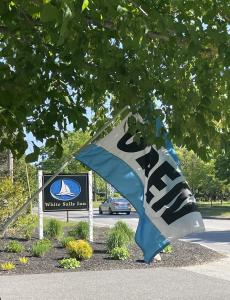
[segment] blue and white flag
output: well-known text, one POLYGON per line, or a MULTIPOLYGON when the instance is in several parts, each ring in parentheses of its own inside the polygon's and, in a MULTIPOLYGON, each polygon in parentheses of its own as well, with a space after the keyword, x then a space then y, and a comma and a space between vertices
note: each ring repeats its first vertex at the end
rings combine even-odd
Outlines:
POLYGON ((179 167, 177 158, 170 142, 167 142, 166 148, 162 148, 157 150, 155 146, 146 146, 143 140, 138 144, 134 142, 133 137, 128 131, 127 117, 105 137, 81 150, 76 159, 80 161, 96 172, 108 182, 127 199, 134 207, 139 215, 139 222, 135 237, 137 243, 143 251, 145 261, 150 262, 153 258, 159 252, 174 239, 182 237, 193 232, 200 232, 204 230, 204 226, 201 215, 197 210, 195 200, 183 175, 179 167))

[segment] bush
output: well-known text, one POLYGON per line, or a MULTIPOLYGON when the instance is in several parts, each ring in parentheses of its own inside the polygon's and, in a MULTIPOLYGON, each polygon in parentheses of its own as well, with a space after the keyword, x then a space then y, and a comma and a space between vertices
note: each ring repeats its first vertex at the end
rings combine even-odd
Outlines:
POLYGON ((76 239, 87 240, 89 236, 89 226, 88 222, 84 221, 81 221, 77 223, 71 231, 69 231, 69 235, 74 237, 76 239))
POLYGON ((106 241, 107 251, 109 254, 114 248, 118 247, 122 247, 128 243, 127 238, 122 231, 118 230, 115 230, 114 228, 109 230, 106 241))
POLYGON ((60 260, 59 261, 60 268, 61 267, 65 269, 74 269, 78 267, 80 267, 80 263, 77 259, 76 261, 76 258, 62 258, 64 259, 60 260))
POLYGON ((106 242, 107 248, 107 252, 110 253, 114 248, 119 247, 117 248, 125 247, 127 248, 130 244, 134 242, 134 232, 128 225, 128 224, 122 221, 118 221, 113 228, 108 231, 106 242))
POLYGON ((110 255, 110 256, 112 259, 121 260, 125 260, 129 258, 130 256, 129 250, 125 247, 115 247, 115 248, 111 250, 110 255))
POLYGON ((40 240, 33 244, 31 250, 32 255, 36 257, 43 257, 46 253, 50 251, 52 247, 52 243, 47 239, 42 239, 44 240, 40 240))
POLYGON ((167 245, 163 250, 162 252, 165 253, 172 253, 173 251, 173 249, 171 245, 167 245))
POLYGON ((75 241, 71 241, 67 244, 67 248, 71 257, 81 260, 91 259, 93 252, 92 248, 89 243, 83 240, 73 240, 75 241))
POLYGON ((5 262, 7 263, 2 263, 1 265, 1 269, 5 271, 15 269, 15 265, 11 262, 5 262))
POLYGON ((26 214, 19 217, 13 226, 10 230, 13 231, 14 234, 17 234, 17 236, 22 237, 28 240, 31 239, 36 227, 37 227, 38 221, 38 216, 30 214, 26 214))
POLYGON ((24 197, 24 193, 23 188, 19 183, 13 183, 11 179, 12 178, 5 178, 0 180, 0 223, 4 223, 9 217, 13 215, 14 212, 24 204, 26 197, 24 197))
POLYGON ((61 241, 62 246, 65 248, 67 246, 68 242, 75 240, 76 239, 72 236, 66 236, 68 237, 64 237, 61 241))
POLYGON ((9 242, 6 246, 5 250, 8 252, 15 253, 20 253, 24 251, 25 249, 24 247, 20 242, 16 241, 13 241, 9 242))
POLYGON ((63 234, 63 228, 61 222, 55 219, 50 219, 47 224, 44 231, 45 236, 51 239, 59 239, 63 234))
POLYGON ((126 223, 122 221, 118 221, 118 223, 117 221, 114 227, 115 229, 120 230, 124 232, 124 234, 126 234, 129 241, 131 244, 134 240, 134 232, 132 228, 126 223))
POLYGON ((19 257, 19 260, 21 264, 27 264, 29 260, 27 257, 19 257))

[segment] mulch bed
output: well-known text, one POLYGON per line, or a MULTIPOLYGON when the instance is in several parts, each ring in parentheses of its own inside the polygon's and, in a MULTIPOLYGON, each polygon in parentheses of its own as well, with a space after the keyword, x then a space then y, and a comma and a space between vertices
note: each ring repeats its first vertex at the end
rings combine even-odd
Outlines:
POLYGON ((73 272, 86 271, 120 269, 154 268, 161 267, 179 267, 205 263, 219 259, 224 256, 212 250, 193 243, 178 241, 172 243, 173 251, 171 254, 161 253, 161 261, 147 264, 143 261, 143 254, 139 247, 135 243, 131 248, 131 256, 128 260, 122 261, 109 259, 106 249, 105 240, 107 228, 100 228, 96 227, 94 231, 94 241, 92 245, 94 252, 93 256, 90 260, 81 262, 81 267, 74 270, 66 270, 59 267, 58 260, 68 256, 66 249, 62 248, 60 242, 56 241, 53 241, 53 249, 43 258, 32 257, 29 251, 30 246, 38 239, 33 238, 29 241, 16 239, 22 242, 27 250, 23 253, 17 254, 4 252, 5 245, 11 240, 17 238, 10 237, 0 240, 0 263, 11 261, 16 265, 16 269, 9 271, 0 271, 0 275, 13 274, 49 273, 50 272, 68 272, 75 271, 73 272), (20 264, 18 258, 24 256, 29 258, 28 264, 24 265, 20 264))

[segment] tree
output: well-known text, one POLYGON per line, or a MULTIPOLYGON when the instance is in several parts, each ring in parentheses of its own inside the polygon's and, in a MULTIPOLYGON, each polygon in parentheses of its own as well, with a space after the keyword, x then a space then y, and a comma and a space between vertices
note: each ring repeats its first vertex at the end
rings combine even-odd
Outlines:
POLYGON ((180 166, 186 179, 188 182, 190 187, 194 194, 195 193, 196 193, 201 189, 202 181, 206 176, 205 164, 193 151, 189 151, 185 148, 178 148, 177 146, 176 151, 178 156, 180 160, 180 166))
POLYGON ((14 181, 22 186, 25 194, 27 198, 28 197, 32 194, 38 189, 38 185, 37 170, 36 166, 32 164, 27 164, 24 156, 19 159, 15 159, 14 162, 14 181))
POLYGON ((218 155, 216 161, 215 166, 216 170, 216 174, 219 179, 222 180, 226 180, 230 185, 230 151, 226 152, 224 152, 218 155))
POLYGON ((216 175, 216 171, 215 167, 216 163, 215 159, 211 159, 207 162, 202 161, 193 151, 189 151, 185 148, 176 148, 177 153, 179 157, 181 165, 181 168, 186 179, 190 187, 194 194, 198 197, 209 199, 220 199, 229 197, 229 193, 230 191, 229 186, 226 181, 220 180, 216 175))
MULTIPOLYGON (((77 0, 1 0, 0 5, 0 82, 0 149, 11 149, 14 155, 22 155, 27 147, 26 132, 31 132, 37 140, 45 142, 48 147, 56 145, 56 155, 62 155, 62 140, 68 130, 68 123, 76 130, 85 130, 89 123, 85 108, 90 107, 95 116, 95 128, 127 104, 131 106, 131 111, 141 113, 146 125, 132 124, 133 131, 141 130, 150 143, 154 142, 158 145, 163 141, 159 138, 154 138, 152 127, 158 114, 164 120, 171 139, 178 145, 183 144, 201 155, 207 156, 212 149, 226 148, 230 128, 229 77, 229 66, 230 42, 228 29, 230 17, 230 2, 226 0, 181 1, 163 0, 136 0, 132 1, 120 0, 107 1, 77 0)), ((39 148, 34 142, 34 154, 27 157, 33 161, 39 154, 39 148)))
MULTIPOLYGON (((63 165, 66 160, 70 159, 71 155, 76 151, 80 149, 86 141, 90 138, 90 134, 86 130, 86 132, 79 131, 70 133, 68 137, 64 138, 62 146, 63 148, 63 152, 61 158, 55 158, 55 148, 42 148, 42 159, 39 164, 38 167, 47 173, 53 173, 57 171, 57 166, 63 165)), ((63 171, 65 173, 73 173, 88 172, 88 168, 80 163, 79 161, 73 159, 63 171)), ((94 180, 94 188, 96 185, 98 191, 105 191, 105 183, 103 179, 95 173, 94 180)))
MULTIPOLYGON (((67 137, 63 139, 62 146, 63 150, 61 158, 57 158, 55 155, 55 147, 45 147, 41 149, 41 155, 42 159, 38 165, 38 167, 47 173, 52 173, 56 171, 57 170, 57 166, 59 166, 63 165, 66 160, 71 158, 72 154, 76 151, 80 149, 83 145, 90 137, 90 136, 89 132, 85 132, 77 131, 79 132, 74 132, 70 133, 67 137)), ((63 172, 68 173, 85 172, 89 170, 78 161, 73 159, 63 171, 63 172)))

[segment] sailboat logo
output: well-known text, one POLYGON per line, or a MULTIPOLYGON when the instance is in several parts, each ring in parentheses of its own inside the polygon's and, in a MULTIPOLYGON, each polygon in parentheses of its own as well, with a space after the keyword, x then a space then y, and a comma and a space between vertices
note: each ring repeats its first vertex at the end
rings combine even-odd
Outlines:
POLYGON ((53 182, 50 188, 50 193, 52 197, 58 200, 63 201, 68 201, 72 200, 78 196, 81 192, 81 187, 79 183, 72 179, 64 178, 60 179, 59 179, 53 182))

